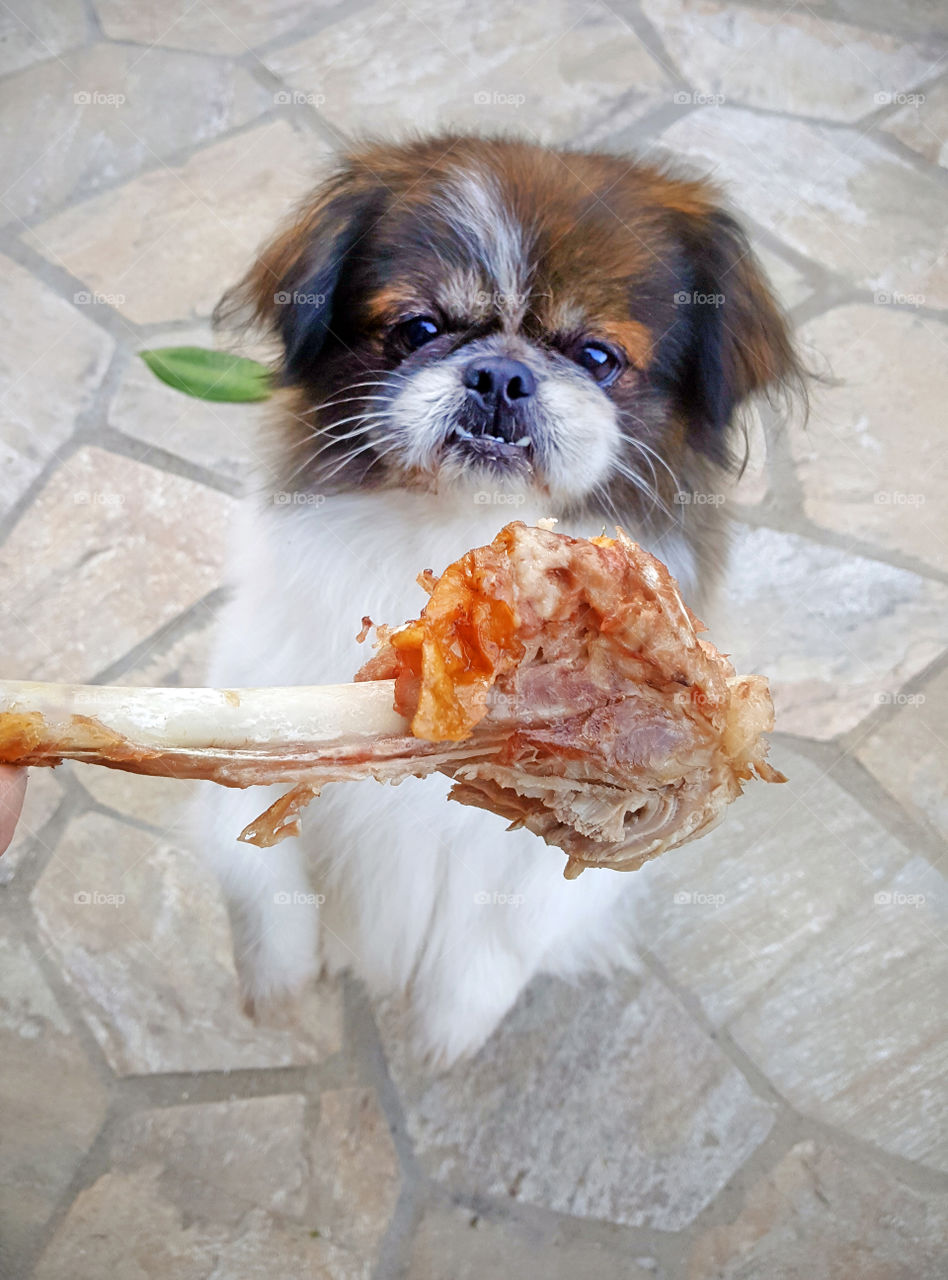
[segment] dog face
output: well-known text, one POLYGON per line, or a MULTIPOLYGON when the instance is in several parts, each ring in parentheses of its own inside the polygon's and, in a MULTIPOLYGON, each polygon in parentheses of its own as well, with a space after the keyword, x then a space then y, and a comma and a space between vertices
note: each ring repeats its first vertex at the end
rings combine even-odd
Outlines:
POLYGON ((729 426, 738 404, 755 392, 788 384, 800 377, 786 328, 742 232, 704 183, 676 179, 615 156, 558 152, 516 141, 447 136, 403 145, 370 145, 348 156, 223 303, 224 315, 244 306, 283 341, 283 381, 295 391, 292 413, 281 424, 287 464, 301 483, 318 490, 388 485, 533 488, 558 513, 593 506, 624 519, 669 505, 702 466, 727 463, 729 426))

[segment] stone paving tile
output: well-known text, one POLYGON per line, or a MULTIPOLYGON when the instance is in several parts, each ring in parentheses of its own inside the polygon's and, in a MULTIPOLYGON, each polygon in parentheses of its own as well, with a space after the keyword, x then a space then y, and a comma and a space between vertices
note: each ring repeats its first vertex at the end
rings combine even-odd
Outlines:
POLYGON ((0 1274, 11 1277, 20 1274, 17 1258, 49 1218, 105 1119, 106 1093, 77 1040, 68 1021, 27 949, 4 935, 0 933, 0 1112, 4 1118, 0 1129, 0 1274))
POLYGON ((266 65, 298 94, 314 101, 322 114, 344 133, 377 132, 383 119, 387 130, 459 127, 518 132, 548 142, 593 138, 633 121, 649 107, 672 98, 668 77, 616 10, 598 1, 552 0, 541 6, 512 8, 501 0, 488 0, 476 6, 457 0, 427 6, 392 4, 380 1, 302 42, 261 54, 266 65))
POLYGON ((259 245, 300 196, 315 182, 321 162, 326 165, 327 145, 310 135, 295 132, 287 123, 278 120, 204 148, 177 169, 164 168, 135 178, 118 189, 92 198, 48 220, 23 237, 46 257, 65 266, 93 291, 108 296, 120 313, 141 324, 208 317, 225 287, 243 275, 259 245))
POLYGON ((880 126, 883 131, 889 133, 930 162, 948 167, 948 79, 944 79, 937 86, 925 88, 923 92, 907 95, 908 99, 880 126))
POLYGON ((0 12, 0 74, 6 74, 40 61, 62 55, 66 50, 83 43, 89 33, 89 25, 83 0, 6 0, 0 12))
MULTIPOLYGON (((159 381, 142 360, 135 358, 129 362, 108 411, 109 424, 130 436, 198 464, 220 475, 243 481, 251 465, 260 457, 258 433, 262 412, 258 405, 215 403, 184 395, 159 381)), ((149 335, 147 347, 193 346, 212 347, 216 345, 209 327, 149 335)))
POLYGON ((816 389, 807 426, 794 422, 791 437, 807 515, 817 524, 914 557, 939 569, 948 569, 948 508, 943 500, 948 477, 948 446, 943 436, 944 405, 948 396, 948 327, 889 306, 887 294, 880 294, 878 304, 839 308, 814 320, 802 330, 801 340, 831 358, 832 374, 842 385, 816 389))
POLYGON ((562 1230, 551 1231, 486 1218, 461 1207, 440 1207, 426 1211, 415 1237, 407 1274, 408 1280, 486 1280, 509 1280, 513 1276, 541 1276, 546 1280, 576 1280, 576 1276, 602 1280, 662 1280, 655 1260, 644 1256, 638 1259, 595 1242, 572 1239, 562 1230))
POLYGON ((216 633, 216 615, 208 605, 199 611, 193 626, 170 645, 156 644, 153 651, 145 652, 135 667, 122 675, 120 682, 138 687, 154 686, 199 687, 206 685, 212 650, 216 633))
POLYGON ((241 1013, 226 916, 216 884, 194 854, 180 849, 173 834, 159 837, 98 814, 87 814, 69 823, 53 858, 33 892, 33 905, 41 934, 75 991, 81 1012, 117 1074, 220 1070, 242 1067, 279 1066, 321 1061, 341 1047, 341 1010, 338 992, 330 983, 311 987, 303 998, 300 1020, 290 1029, 258 1027, 241 1013))
MULTIPOLYGON (((103 1276, 188 1280, 235 1277, 245 1280, 298 1280, 303 1276, 324 1280, 369 1280, 375 1260, 372 1246, 337 1246, 316 1224, 309 1203, 313 1156, 333 1166, 347 1183, 351 1180, 352 1152, 344 1146, 333 1149, 328 1138, 310 1155, 305 1124, 306 1099, 300 1095, 164 1108, 128 1118, 113 1133, 110 1170, 81 1193, 38 1264, 35 1280, 102 1280, 103 1276)), ((375 1155, 388 1158, 389 1134, 373 1134, 375 1155)), ((355 1160, 366 1163, 374 1152, 367 1147, 355 1160)), ((376 1245, 386 1220, 375 1221, 376 1245)))
POLYGON ((945 1259, 944 1242, 948 1237, 948 1200, 943 1194, 914 1191, 869 1161, 847 1158, 830 1148, 808 1140, 797 1145, 749 1191, 734 1222, 707 1230, 696 1242, 689 1259, 687 1280, 846 1280, 943 1280, 945 1259))
POLYGON ((696 89, 695 102, 714 100, 852 123, 876 110, 886 95, 908 92, 941 72, 938 58, 948 47, 934 47, 930 39, 909 45, 904 39, 826 20, 809 8, 787 10, 776 23, 771 14, 711 0, 644 0, 643 10, 661 32, 663 42, 684 77, 696 89))
POLYGON ((764 1138, 773 1123, 770 1110, 657 981, 585 981, 575 987, 547 978, 533 983, 501 1028, 475 1058, 433 1078, 415 1073, 404 1057, 402 1028, 393 1007, 383 1011, 381 1028, 390 1066, 403 1101, 408 1130, 425 1170, 449 1187, 463 1187, 470 1193, 511 1197, 563 1213, 673 1231, 688 1225, 764 1138))
POLYGON ((783 257, 757 244, 755 250, 765 270, 771 284, 784 309, 788 310, 798 305, 812 294, 812 289, 803 274, 783 257))
POLYGON ((272 94, 260 86, 247 71, 211 58, 103 44, 69 54, 67 59, 51 59, 0 84, 0 140, 5 156, 5 177, 0 222, 47 214, 64 202, 155 165, 177 149, 212 139, 272 108, 272 94))
POLYGON ((815 542, 795 534, 737 526, 730 565, 716 605, 707 611, 712 638, 741 671, 764 671, 770 679, 779 730, 824 740, 851 729, 943 651, 948 588, 911 572, 815 542))
POLYGON ((944 837, 948 839, 948 791, 945 786, 945 764, 948 742, 948 671, 944 671, 926 686, 923 693, 895 695, 891 704, 899 707, 894 716, 858 743, 854 754, 917 820, 927 823, 944 837))
MULTIPOLYGON (((913 0, 912 4, 895 8, 886 0, 809 0, 808 8, 823 17, 857 22, 883 30, 893 30, 911 37, 948 36, 948 14, 940 0, 913 0)), ((786 10, 784 0, 749 0, 755 6, 760 3, 772 11, 778 20, 786 10)))
POLYGON ((642 869, 635 909, 635 938, 653 951, 675 981, 698 996, 706 1016, 718 1027, 734 1019, 756 996, 763 998, 780 974, 825 935, 848 926, 846 922, 874 918, 874 894, 884 890, 909 859, 909 852, 894 838, 884 835, 868 813, 824 771, 797 753, 780 746, 770 753, 789 781, 781 785, 748 784, 745 796, 730 809, 722 825, 703 839, 670 852, 642 869))
POLYGON ((189 799, 196 794, 199 784, 194 780, 161 778, 125 773, 121 771, 67 761, 62 767, 71 773, 95 800, 122 815, 149 823, 162 831, 179 829, 184 822, 183 812, 189 799))
POLYGON ((0 351, 0 511, 6 511, 22 495, 55 451, 71 434, 80 415, 88 409, 103 378, 114 348, 114 341, 87 315, 64 301, 18 265, 3 257, 0 261, 0 328, 5 336, 0 351))
POLYGON ((731 1034, 793 1106, 895 1154, 948 1172, 948 1112, 944 1105, 944 1083, 948 1069, 948 1017, 944 997, 948 975, 948 884, 923 858, 915 858, 869 898, 867 894, 832 930, 825 931, 792 961, 731 1026, 731 1034))
POLYGON ((57 470, 0 550, 0 572, 9 588, 0 609, 0 668, 12 678, 81 681, 107 666, 220 584, 232 500, 217 491, 93 447, 81 449, 57 470))
POLYGON ((105 34, 115 40, 125 40, 149 46, 154 45, 222 54, 239 55, 262 43, 268 43, 291 31, 302 21, 314 14, 337 7, 341 0, 213 0, 213 4, 192 0, 149 0, 149 4, 129 5, 123 0, 93 0, 94 7, 105 34))
POLYGON ((361 1087, 324 1091, 320 1098, 320 1118, 310 1151, 312 1175, 312 1213, 324 1240, 361 1258, 373 1258, 396 1205, 400 1184, 400 1169, 388 1126, 373 1089, 361 1087))
POLYGON ((944 194, 936 179, 920 173, 874 138, 849 130, 761 115, 735 108, 706 106, 688 114, 661 134, 662 143, 674 154, 690 157, 698 171, 709 172, 727 186, 732 202, 791 247, 866 288, 923 297, 930 307, 948 306, 948 254, 942 233, 944 194))

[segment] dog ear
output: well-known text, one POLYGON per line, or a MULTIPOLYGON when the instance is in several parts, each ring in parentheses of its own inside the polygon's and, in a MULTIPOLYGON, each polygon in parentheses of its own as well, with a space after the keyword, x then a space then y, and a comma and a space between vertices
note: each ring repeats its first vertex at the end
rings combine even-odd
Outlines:
POLYGON ((739 224, 726 212, 711 210, 687 216, 684 235, 684 267, 690 286, 675 296, 678 307, 686 313, 686 337, 678 377, 679 405, 692 447, 722 464, 729 462, 728 427, 738 406, 757 392, 798 394, 805 400, 803 371, 795 353, 787 321, 774 298, 764 272, 739 224))
POLYGON ((265 247, 246 277, 224 295, 214 312, 215 325, 259 326, 280 339, 284 348, 283 379, 286 384, 300 383, 311 373, 333 327, 334 296, 347 258, 381 215, 388 192, 369 175, 347 167, 326 182, 304 202, 288 225, 265 247))

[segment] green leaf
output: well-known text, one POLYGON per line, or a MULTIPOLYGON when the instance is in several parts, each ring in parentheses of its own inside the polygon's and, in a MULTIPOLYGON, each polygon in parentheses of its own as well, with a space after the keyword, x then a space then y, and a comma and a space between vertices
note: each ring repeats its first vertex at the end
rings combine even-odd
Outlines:
POLYGON ((246 402, 266 400, 274 390, 271 372, 260 362, 226 352, 189 346, 142 350, 139 355, 154 374, 171 387, 199 399, 222 402, 246 402))

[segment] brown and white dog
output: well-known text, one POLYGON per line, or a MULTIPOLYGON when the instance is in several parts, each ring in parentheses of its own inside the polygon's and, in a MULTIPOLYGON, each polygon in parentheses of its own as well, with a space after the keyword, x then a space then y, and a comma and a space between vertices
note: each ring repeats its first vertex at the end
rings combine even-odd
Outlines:
MULTIPOLYGON (((366 657, 354 640, 363 614, 394 624, 416 614, 423 600, 414 576, 490 539, 507 520, 557 516, 560 529, 589 536, 618 522, 670 566, 694 608, 706 604, 727 552, 726 516, 718 503, 687 499, 722 492, 731 462, 734 411, 754 393, 795 387, 801 380, 786 325, 742 231, 705 182, 679 179, 619 156, 555 151, 519 141, 445 135, 401 144, 369 143, 346 156, 221 304, 224 318, 246 311, 282 343, 282 405, 265 430, 259 492, 247 502, 234 552, 235 595, 223 620, 212 679, 215 684, 306 684, 348 680, 366 657)), ((567 974, 624 963, 629 956, 628 879, 607 871, 564 882, 560 858, 527 832, 506 834, 500 817, 444 803, 445 783, 432 779, 391 789, 367 783, 329 789, 308 814, 302 838, 263 852, 235 843, 235 835, 263 806, 260 798, 210 787, 202 802, 202 836, 225 887, 243 991, 256 1009, 295 993, 317 969, 353 967, 375 992, 408 990, 419 1049, 444 1062, 478 1048, 537 971, 567 974)))

